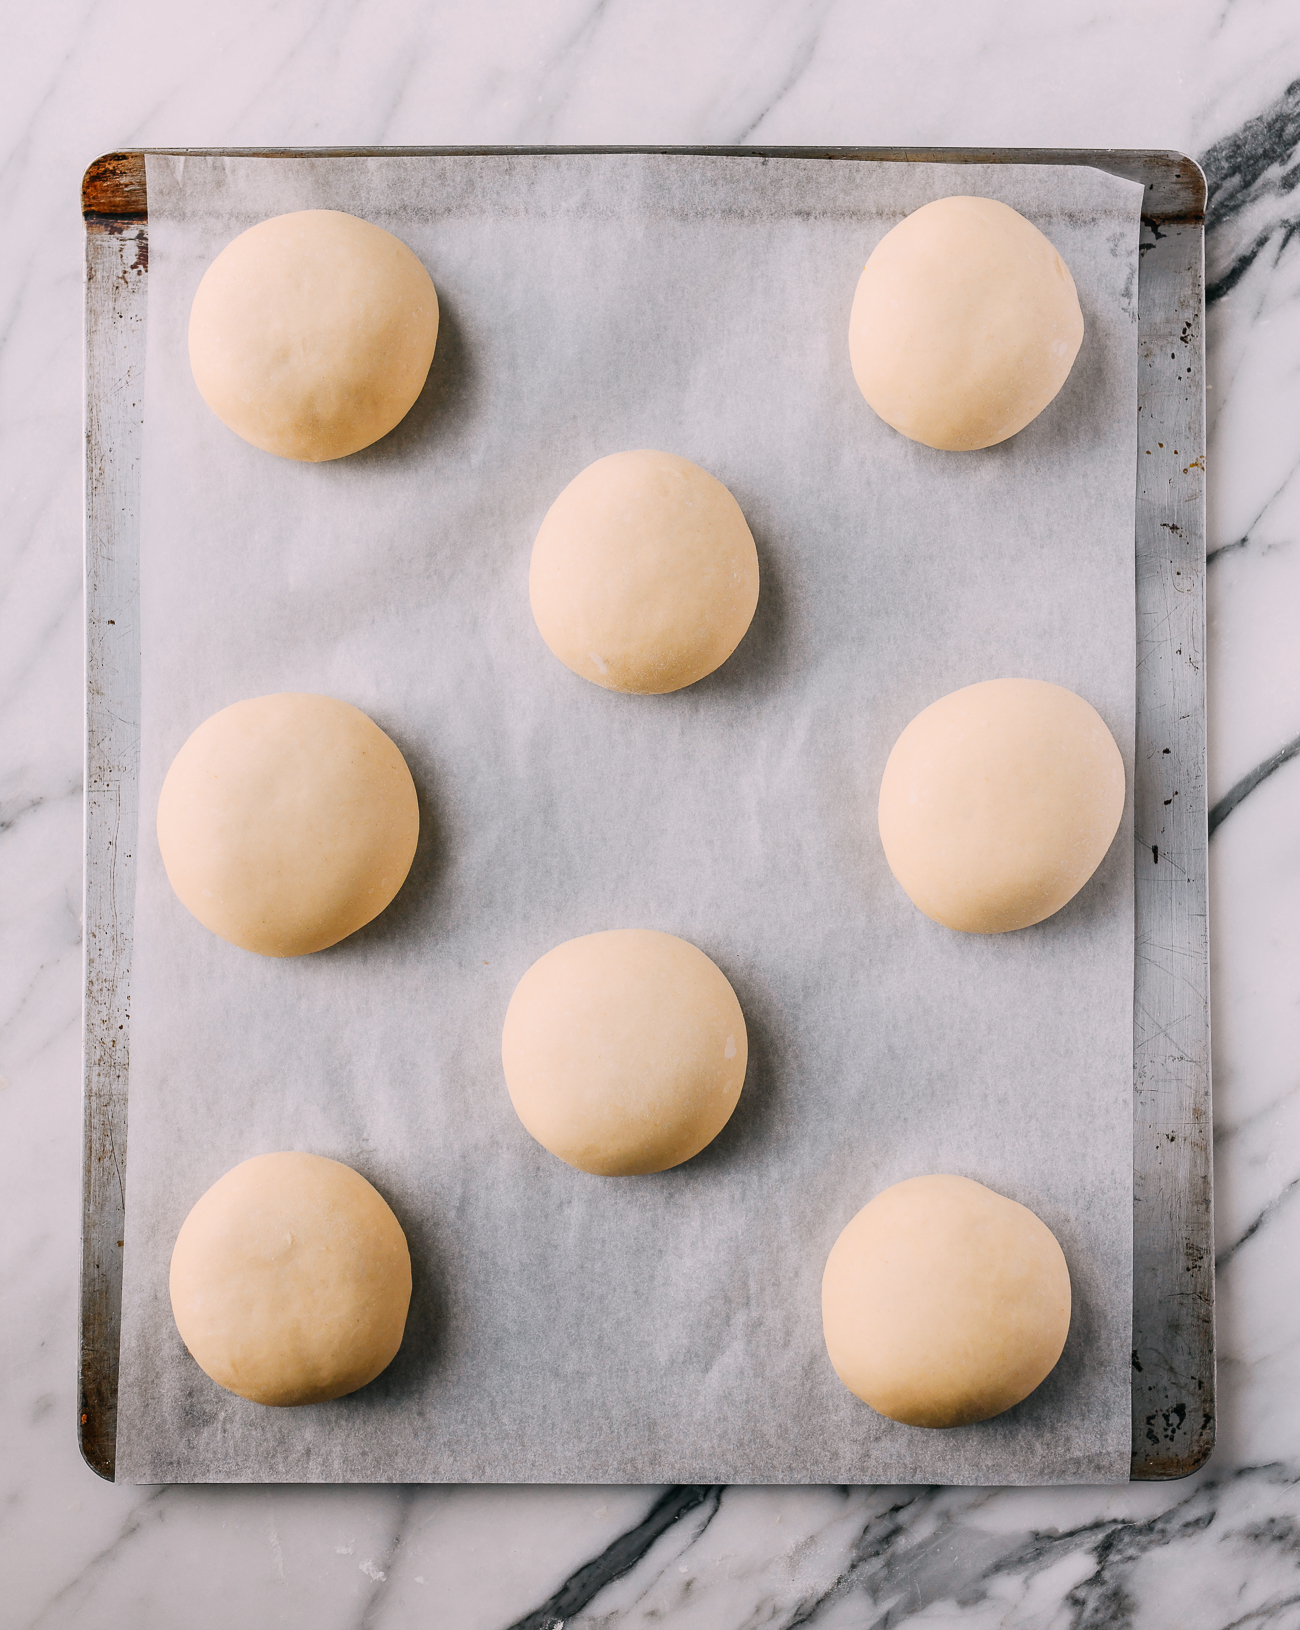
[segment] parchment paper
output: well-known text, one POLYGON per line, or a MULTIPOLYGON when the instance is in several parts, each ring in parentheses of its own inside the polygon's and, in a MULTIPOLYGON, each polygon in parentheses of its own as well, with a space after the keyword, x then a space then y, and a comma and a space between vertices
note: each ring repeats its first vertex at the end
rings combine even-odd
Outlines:
POLYGON ((556 1480, 1026 1483, 1125 1479, 1130 1437, 1132 842, 1129 817, 1093 882, 1060 914, 1032 930, 987 939, 944 931, 913 909, 887 871, 874 824, 879 777, 894 737, 922 706, 962 684, 1011 673, 1059 681, 1096 704, 1131 762, 1134 696, 1133 509, 1138 186, 1084 169, 648 155, 365 159, 149 158, 150 266, 142 540, 143 782, 132 996, 130 1115, 118 1474, 124 1480, 556 1480), (336 949, 298 960, 261 960, 204 932, 169 892, 152 828, 161 777, 192 728, 230 701, 289 688, 339 695, 369 712, 405 751, 421 794, 423 829, 413 874, 387 914, 336 949), (1074 1287, 1074 1316, 1063 1360, 1031 1399, 997 1420, 948 1433, 890 1424, 843 1389, 823 1353, 818 1286, 828 1247, 861 1204, 896 1179, 930 1171, 965 1173, 1034 1208, 1062 1240, 1074 1287), (406 422, 370 451, 319 467, 283 461, 244 445, 206 410, 188 373, 185 324, 201 272, 232 235, 265 216, 307 206, 348 209, 395 231, 422 256, 438 288, 443 318, 430 383, 406 422), (167 1262, 183 1216, 215 1178, 252 1153, 307 1148, 352 1163, 385 1193, 409 1234, 416 1284, 403 1350, 381 1379, 347 1400, 298 1410, 263 1409, 217 1389, 186 1354, 169 1315, 167 1262), (737 1113, 714 1145, 686 1166, 654 1178, 600 1179, 574 1172, 534 1144, 513 1116, 500 1071, 499 1032, 512 987, 535 958, 565 938, 613 926, 661 927, 699 944, 732 979, 750 1026, 750 1071, 737 1113), (862 262, 904 212, 956 191, 1003 198, 1041 226, 1073 268, 1087 324, 1083 350, 1060 398, 1011 442, 980 454, 939 454, 896 436, 863 403, 847 365, 847 315, 862 262), (755 531, 763 579, 758 616, 736 656, 707 681, 666 698, 618 697, 574 677, 546 651, 529 615, 526 572, 535 529, 561 486, 598 455, 643 446, 684 453, 729 484, 755 531))

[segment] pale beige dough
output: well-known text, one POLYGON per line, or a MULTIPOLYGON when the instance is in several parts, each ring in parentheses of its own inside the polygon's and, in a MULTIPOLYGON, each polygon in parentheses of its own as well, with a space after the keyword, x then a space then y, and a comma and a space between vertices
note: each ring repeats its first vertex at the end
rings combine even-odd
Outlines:
POLYGON ((283 693, 235 703, 207 719, 182 746, 165 777, 157 812, 158 840, 169 879, 182 904, 212 932, 242 948, 270 956, 294 956, 323 949, 351 934, 382 912, 400 889, 414 857, 419 830, 418 795, 399 749, 364 713, 342 701, 312 694, 283 693))
POLYGON ((298 1405, 334 1399, 364 1386, 390 1364, 402 1341, 412 1286, 410 1258, 403 1230, 382 1196, 358 1173, 338 1162, 308 1153, 287 1152, 258 1155, 231 1169, 198 1200, 180 1229, 170 1263, 170 1295, 176 1325, 185 1345, 202 1369, 223 1388, 263 1405, 298 1405))
POLYGON ((926 707, 902 732, 888 758, 879 795, 879 832, 891 871, 917 907, 936 922, 968 933, 999 933, 1030 926, 1058 911, 1084 886, 1104 857, 1118 828, 1124 805, 1125 781, 1121 754, 1103 720, 1085 700, 1060 686, 1037 680, 999 679, 965 687, 926 707))
POLYGON ((194 297, 189 326, 189 353, 195 383, 210 408, 236 434, 259 448, 287 458, 313 462, 339 458, 370 445, 395 427, 415 402, 429 372, 438 332, 438 301, 428 272, 407 244, 373 224, 337 210, 305 210, 266 219, 233 239, 209 266, 194 297))
POLYGON ((538 628, 551 651, 574 672, 607 689, 643 694, 672 692, 700 680, 727 660, 746 633, 757 606, 760 572, 753 538, 737 503, 724 484, 687 459, 663 452, 643 450, 609 455, 588 466, 565 488, 548 511, 535 540, 529 576, 530 601, 538 628))
POLYGON ((959 1426, 998 1415, 1030 1394, 1053 1369, 1064 1347, 1070 1321, 1071 1289, 1065 1258, 1053 1234, 1032 1211, 963 1176, 935 1175, 904 1180, 876 1196, 846 1226, 828 1256, 822 1284, 823 1329, 830 1362, 847 1388, 881 1414, 909 1425, 935 1428, 959 1426))
POLYGON ((540 1144, 572 1166, 599 1175, 654 1174, 692 1158, 720 1132, 736 1107, 747 1068, 747 1035, 741 1007, 725 975, 703 952, 680 938, 657 931, 615 929, 564 942, 537 961, 520 980, 509 1005, 503 1029, 502 1058, 510 1098, 523 1125, 540 1144))
POLYGON ((871 254, 857 286, 850 317, 849 345, 852 368, 864 398, 884 421, 911 439, 941 450, 973 450, 1003 441, 1034 420, 1061 390, 1081 346, 1084 326, 1074 282, 1061 256, 1038 229, 1006 204, 980 197, 950 197, 922 206, 887 233, 871 254))

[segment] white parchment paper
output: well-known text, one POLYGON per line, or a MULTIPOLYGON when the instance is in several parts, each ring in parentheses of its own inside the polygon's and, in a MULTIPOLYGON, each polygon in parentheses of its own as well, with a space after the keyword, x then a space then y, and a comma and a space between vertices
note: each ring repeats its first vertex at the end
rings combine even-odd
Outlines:
POLYGON ((1135 321, 1140 187, 1087 169, 621 155, 342 159, 149 158, 150 263, 142 539, 143 783, 135 937, 118 1477, 129 1480, 555 1480, 1025 1483, 1124 1480, 1128 1469, 1131 1258, 1132 836, 1128 817, 1098 875, 1064 911, 1035 929, 990 939, 947 932, 916 912, 890 877, 875 830, 875 795, 889 746, 918 709, 957 686, 1010 673, 1062 682, 1098 706, 1131 764, 1134 696, 1135 321), (294 961, 261 960, 204 932, 168 890, 152 818, 168 762, 199 721, 237 699, 287 689, 327 692, 367 710, 405 751, 421 795, 423 831, 411 878, 383 918, 333 950, 294 961), (965 1173, 1032 1207, 1062 1240, 1075 1289, 1071 1335, 1059 1367, 1029 1400, 995 1421, 944 1433, 891 1424, 847 1394, 823 1353, 818 1291, 826 1253, 845 1222, 887 1183, 929 1171, 965 1173), (266 216, 307 206, 347 209, 400 234, 429 266, 442 304, 437 354, 424 395, 394 434, 358 456, 313 467, 245 446, 209 413, 193 387, 185 350, 189 305, 206 264, 234 234, 266 216), (254 1153, 296 1147, 348 1161, 380 1187, 408 1231, 416 1283, 404 1347, 384 1376, 350 1399, 298 1410, 263 1409, 217 1389, 186 1354, 169 1315, 168 1256, 187 1209, 222 1172, 254 1153), (654 1178, 600 1179, 574 1172, 533 1144, 512 1113, 498 1060, 500 1027, 515 981, 560 940, 619 925, 665 928, 700 945, 732 979, 750 1026, 750 1070, 737 1113, 714 1145, 686 1166, 654 1178), (848 307, 869 250, 910 209, 956 191, 1003 198, 1043 228, 1073 268, 1087 325, 1082 352, 1057 402, 1013 441, 979 454, 944 454, 904 441, 865 407, 847 364, 848 307), (526 572, 535 528, 562 485, 598 455, 642 446, 688 455, 730 486, 755 532, 763 581, 754 627, 718 674, 669 698, 620 697, 581 681, 550 656, 530 620, 526 572))

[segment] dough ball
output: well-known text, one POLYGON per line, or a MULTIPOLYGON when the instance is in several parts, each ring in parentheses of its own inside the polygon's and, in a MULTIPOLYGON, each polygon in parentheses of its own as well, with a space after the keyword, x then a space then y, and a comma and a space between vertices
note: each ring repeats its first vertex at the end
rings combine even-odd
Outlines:
POLYGON ((759 568, 753 539, 738 504, 724 485, 687 459, 654 450, 608 455, 589 466, 566 487, 548 511, 535 541, 530 568, 530 599, 537 626, 550 649, 572 671, 608 689, 640 694, 663 694, 688 686, 715 670, 732 654, 750 625, 759 597, 759 568))
POLYGON ((946 451, 978 449, 1006 440, 1032 421, 1062 389, 1083 340, 1083 320, 1071 272, 1047 238, 1012 208, 989 198, 950 197, 922 206, 891 230, 875 248, 859 280, 850 316, 849 345, 853 373, 867 402, 884 421, 911 439, 946 451))
POLYGON ((376 442, 399 423, 420 395, 432 361, 438 328, 438 303, 432 280, 417 256, 399 239, 365 220, 334 210, 304 210, 267 219, 237 236, 208 267, 195 296, 188 330, 193 377, 207 405, 231 430, 255 446, 287 458, 314 462, 339 458, 376 442))
POLYGON ((1102 718, 1085 700, 1060 686, 1036 680, 1003 679, 979 683, 951 693, 923 710, 900 735, 886 764, 879 797, 879 832, 891 871, 917 907, 929 917, 950 928, 973 933, 1001 933, 1035 924, 1061 909, 1087 882, 1108 850, 1122 817, 1125 789, 1122 757, 1102 718))
POLYGON ((272 1153, 245 1160, 216 1182, 193 1207, 180 1230, 171 1259, 170 1292, 175 1323, 187 1348, 203 1370, 222 1387, 254 1402, 272 1405, 308 1404, 339 1397, 366 1385, 391 1363, 401 1344, 412 1287, 409 1252, 401 1226, 380 1193, 348 1166, 310 1153, 272 1153))
POLYGON ((722 1130, 738 1102, 747 1067, 747 1037, 743 1014, 728 980, 712 961, 689 942, 663 932, 616 929, 564 942, 537 961, 520 981, 509 1004, 502 1037, 503 1064, 511 1100, 525 1128, 543 1147, 578 1169, 602 1176, 657 1173, 692 1158, 722 1130))
POLYGON ((209 718, 186 741, 167 772, 159 801, 156 831, 168 877, 181 903, 213 933, 247 950, 270 956, 295 956, 329 947, 375 918, 394 899, 410 868, 417 845, 419 817, 415 787, 399 749, 366 715, 343 701, 309 694, 285 693, 235 703, 209 718))
POLYGON ((910 1179, 885 1190, 859 1211, 838 1238, 827 1259, 822 1288, 823 1327, 828 1354, 837 1375, 852 1392, 888 1418, 919 1427, 952 1427, 986 1419, 1012 1407, 1033 1391, 1054 1367, 1064 1347, 1070 1321, 1071 1287, 1063 1254, 1053 1234, 1033 1212, 974 1181, 959 1176, 937 1175, 910 1179))

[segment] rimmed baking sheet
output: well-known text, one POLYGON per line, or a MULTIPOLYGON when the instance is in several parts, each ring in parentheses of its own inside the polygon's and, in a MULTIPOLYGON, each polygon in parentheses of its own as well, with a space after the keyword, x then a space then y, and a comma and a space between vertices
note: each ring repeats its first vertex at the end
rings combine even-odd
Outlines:
MULTIPOLYGON (((789 1464, 787 1459, 787 1465, 778 1469, 769 1465, 756 1465, 751 1471, 745 1467, 736 1467, 736 1465, 718 1465, 717 1462, 709 1467, 699 1467, 699 1465, 683 1465, 683 1472, 696 1472, 696 1470, 712 1470, 712 1472, 721 1472, 739 1477, 746 1475, 746 1470, 749 1470, 749 1475, 758 1475, 759 1478, 763 1475, 793 1475, 794 1478, 799 1476, 801 1471, 789 1464)), ((628 1468, 626 1462, 617 1462, 617 1465, 611 1465, 608 1470, 601 1470, 601 1467, 595 1467, 589 1464, 584 1467, 580 1465, 574 1469, 567 1472, 567 1475, 617 1475, 617 1477, 629 1477, 629 1475, 637 1475, 637 1470, 628 1468)), ((658 1480, 662 1477, 671 1477, 671 1475, 676 1475, 672 1467, 664 1462, 656 1462, 652 1465, 647 1465, 643 1474, 658 1480)), ((468 1467, 468 1465, 462 1465, 459 1468, 459 1475, 494 1475, 494 1465, 487 1464, 480 1467, 468 1467)), ((436 1469, 428 1470, 413 1469, 407 1466, 406 1475, 458 1475, 455 1469, 451 1470, 440 1470, 436 1469)), ((996 1481, 997 1479, 997 1472, 989 1472, 986 1467, 971 1467, 968 1472, 974 1472, 974 1477, 977 1480, 982 1477, 986 1478, 993 1474, 996 1481)), ((859 1468, 855 1474, 858 1478, 873 1477, 872 1467, 863 1461, 859 1468)), ((802 1473, 803 1475, 826 1475, 826 1469, 812 1469, 802 1473)), ((513 1469, 513 1475, 529 1475, 526 1469, 521 1470, 516 1461, 513 1469)), ((557 1472, 553 1465, 548 1475, 566 1475, 563 1469, 557 1472)), ((947 1472, 952 1478, 960 1477, 961 1473, 961 1467, 957 1467, 956 1472, 947 1472)), ((383 1469, 376 1472, 372 1469, 366 1475, 384 1475, 383 1469)), ((889 1470, 881 1465, 881 1475, 889 1476, 889 1470)), ((512 1472, 506 1472, 495 1472, 495 1475, 512 1475, 512 1472)), ((217 1475, 231 1475, 228 1470, 223 1474, 218 1470, 217 1475)), ((542 1472, 534 1472, 534 1475, 547 1475, 542 1469, 542 1472)), ((397 1469, 395 1469, 387 1475, 397 1475, 397 1469)), ((1139 773, 1139 796, 1142 784, 1139 773)), ((186 1475, 186 1471, 178 1469, 180 1475, 186 1475)), ((93 1047, 88 1052, 88 1056, 93 1056, 93 1047)), ((116 243, 121 249, 121 237, 116 243)), ((321 688, 330 688, 326 685, 321 685, 321 688)), ((573 927, 572 931, 578 931, 577 927, 573 927)), ((1142 882, 1139 871, 1139 883, 1142 882)), ((705 937, 701 934, 697 934, 697 937, 705 937)), ((314 1475, 310 1472, 306 1472, 306 1475, 314 1475)), ((1043 1472, 1039 1472, 1038 1476, 1044 1475, 1043 1472)), ((754 156, 747 153, 743 156, 754 156)), ((725 956, 719 959, 725 961, 725 956)), ((345 1469, 344 1475, 349 1475, 345 1469)), ((1070 1475, 1068 1469, 1065 1475, 1070 1475)), ((85 1413, 90 1416, 90 1411, 85 1413)), ((87 1426, 91 1421, 86 1421, 87 1426)), ((435 275, 437 275, 437 269, 435 269, 435 275)), ((1080 1475, 1077 1471, 1074 1475, 1080 1475)), ((1062 1449, 1064 1449, 1064 1444, 1061 1445, 1062 1449)), ((544 950, 544 945, 540 948, 544 950)), ((325 1475, 330 1475, 327 1471, 325 1475)), ((90 877, 90 871, 87 876, 90 877)), ((126 231, 130 231, 129 227, 126 231)), ((253 1475, 257 1475, 255 1471, 253 1475)), ((1096 1475, 1094 1471, 1092 1475, 1096 1475)))

